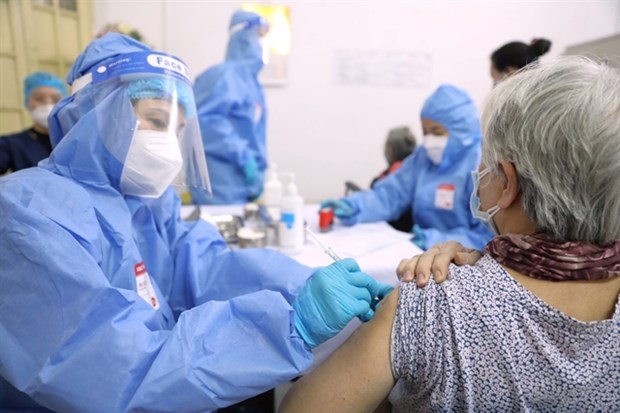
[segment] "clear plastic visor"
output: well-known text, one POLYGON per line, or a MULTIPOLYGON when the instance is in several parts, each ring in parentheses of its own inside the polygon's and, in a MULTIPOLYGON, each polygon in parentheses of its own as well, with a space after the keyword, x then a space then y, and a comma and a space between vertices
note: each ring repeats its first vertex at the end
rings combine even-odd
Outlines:
MULTIPOLYGON (((92 116, 81 113, 83 127, 90 127, 94 116, 97 127, 97 135, 109 152, 123 167, 123 172, 134 171, 133 178, 136 186, 142 182, 149 185, 145 193, 159 193, 162 186, 166 187, 170 181, 170 176, 180 172, 171 184, 204 192, 210 197, 211 188, 188 68, 179 58, 159 52, 147 51, 116 55, 97 64, 87 73, 73 81, 72 87, 75 98, 75 111, 92 111, 92 116)), ((118 171, 108 171, 117 179, 118 171)))
POLYGON ((183 168, 172 184, 181 190, 190 189, 206 191, 211 197, 211 188, 203 145, 198 122, 192 88, 188 84, 173 78, 158 76, 147 76, 141 79, 127 81, 127 94, 131 102, 137 122, 137 130, 148 130, 164 133, 177 140, 183 160, 183 168))
POLYGON ((125 164, 128 151, 137 133, 146 133, 158 141, 153 144, 161 155, 179 156, 175 146, 170 146, 166 139, 173 140, 178 146, 184 164, 172 184, 182 193, 190 189, 204 191, 206 196, 212 195, 206 160, 200 131, 192 88, 189 84, 175 77, 150 73, 134 73, 113 78, 92 85, 94 103, 96 108, 99 133, 104 145, 119 162, 125 164))

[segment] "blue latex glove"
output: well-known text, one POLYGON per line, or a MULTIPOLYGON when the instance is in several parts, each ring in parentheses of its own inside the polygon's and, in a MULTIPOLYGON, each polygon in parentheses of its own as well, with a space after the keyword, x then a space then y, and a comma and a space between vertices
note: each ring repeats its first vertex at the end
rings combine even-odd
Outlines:
POLYGON ((359 212, 356 208, 344 199, 336 200, 332 199, 328 199, 321 202, 321 208, 325 208, 329 207, 334 209, 334 214, 343 224, 348 226, 356 224, 358 219, 357 216, 359 212))
POLYGON ((253 155, 249 155, 244 165, 244 173, 245 177, 246 185, 253 186, 256 181, 258 174, 258 165, 253 155))
POLYGON ((415 224, 412 229, 412 232, 414 235, 411 239, 412 242, 423 250, 427 249, 426 248, 426 238, 422 229, 419 225, 415 224))
POLYGON ((373 316, 375 307, 379 302, 373 298, 383 299, 393 288, 377 281, 361 271, 354 259, 345 259, 334 263, 315 272, 293 304, 295 312, 295 326, 298 333, 310 348, 314 348, 337 334, 356 316, 363 321, 369 321, 373 316))
POLYGON ((252 192, 249 196, 247 201, 252 202, 260 198, 262 194, 263 190, 263 186, 259 187, 256 192, 252 192))

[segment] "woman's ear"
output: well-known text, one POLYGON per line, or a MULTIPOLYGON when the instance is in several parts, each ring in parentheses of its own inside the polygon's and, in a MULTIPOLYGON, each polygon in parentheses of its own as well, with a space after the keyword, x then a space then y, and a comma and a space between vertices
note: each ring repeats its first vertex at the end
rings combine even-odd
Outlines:
POLYGON ((515 167, 512 162, 505 160, 501 160, 499 163, 502 171, 505 177, 505 181, 503 184, 502 192, 498 202, 498 206, 503 209, 506 209, 513 205, 518 198, 520 191, 518 175, 515 167))

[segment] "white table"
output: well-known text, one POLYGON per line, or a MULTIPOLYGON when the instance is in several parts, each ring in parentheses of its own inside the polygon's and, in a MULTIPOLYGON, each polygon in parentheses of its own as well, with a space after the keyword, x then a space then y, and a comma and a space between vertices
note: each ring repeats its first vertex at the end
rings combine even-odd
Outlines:
MULTIPOLYGON (((410 241, 411 235, 395 230, 387 222, 368 223, 358 224, 351 227, 346 227, 336 222, 332 230, 326 233, 320 233, 318 227, 319 204, 309 204, 304 207, 304 215, 309 228, 314 232, 324 245, 330 247, 342 258, 351 257, 357 261, 362 270, 382 282, 396 286, 398 282, 395 271, 397 266, 402 258, 410 258, 421 253, 423 251, 410 241)), ((308 238, 303 249, 297 253, 288 255, 303 264, 313 267, 325 266, 330 264, 334 261, 308 238)), ((355 319, 338 335, 317 348, 313 352, 315 356, 315 365, 321 362, 343 342, 360 324, 359 320, 355 319)), ((226 214, 243 215, 243 205, 215 205, 213 206, 200 206, 201 218, 206 218, 210 215, 226 214)), ((195 210, 195 206, 183 206, 181 213, 183 217, 188 216, 195 210)))
MULTIPOLYGON (((387 222, 368 223, 358 224, 351 227, 346 227, 336 222, 332 230, 326 233, 320 233, 318 227, 318 213, 319 207, 316 203, 304 206, 305 220, 310 228, 325 246, 329 246, 342 258, 350 257, 355 259, 364 271, 381 281, 393 285, 397 283, 395 272, 396 267, 402 258, 409 258, 420 253, 420 249, 410 241, 411 235, 395 230, 387 222)), ((329 265, 333 260, 308 238, 303 248, 299 253, 286 253, 301 263, 306 265, 315 267, 329 265)), ((201 218, 206 218, 210 215, 226 214, 243 215, 243 205, 238 205, 201 206, 201 218)), ((195 206, 183 206, 181 216, 186 216, 195 210, 195 206)), ((278 249, 277 245, 268 247, 278 249)))

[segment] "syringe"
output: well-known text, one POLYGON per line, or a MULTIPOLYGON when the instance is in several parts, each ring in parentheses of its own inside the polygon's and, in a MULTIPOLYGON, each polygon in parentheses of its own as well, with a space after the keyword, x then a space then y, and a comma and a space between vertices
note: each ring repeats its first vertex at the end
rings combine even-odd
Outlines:
MULTIPOLYGON (((315 244, 325 252, 329 256, 336 262, 341 260, 339 256, 330 248, 332 247, 326 247, 310 229, 306 223, 305 230, 315 244)), ((373 300, 370 307, 374 310, 380 301, 379 297, 373 297, 373 300)))
MULTIPOLYGON (((318 238, 309 228, 306 223, 305 228, 306 232, 317 246, 322 249, 329 256, 336 262, 341 260, 339 256, 330 248, 332 247, 326 247, 318 238)), ((379 297, 373 297, 373 300, 370 307, 374 310, 380 301, 379 297)))
POLYGON ((326 247, 311 230, 310 230, 308 225, 305 225, 305 230, 315 244, 320 248, 329 256, 336 262, 336 261, 340 261, 342 259, 330 248, 332 247, 326 247))

